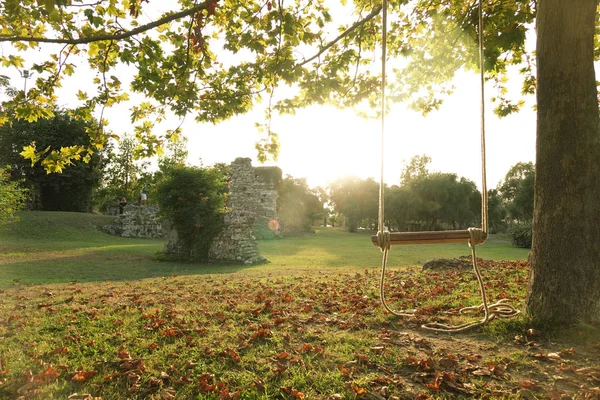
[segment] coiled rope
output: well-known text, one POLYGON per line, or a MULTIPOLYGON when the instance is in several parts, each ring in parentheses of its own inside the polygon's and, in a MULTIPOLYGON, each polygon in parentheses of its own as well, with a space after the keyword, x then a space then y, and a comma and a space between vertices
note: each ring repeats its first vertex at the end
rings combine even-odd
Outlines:
MULTIPOLYGON (((428 323, 421 325, 423 329, 436 332, 442 332, 459 333, 486 324, 496 318, 501 317, 512 317, 520 312, 503 299, 493 304, 488 305, 485 287, 481 273, 477 263, 476 246, 485 242, 488 230, 488 200, 486 170, 485 128, 484 54, 483 39, 483 19, 482 0, 479 0, 478 9, 478 38, 480 81, 481 88, 480 93, 480 105, 482 182, 482 228, 469 228, 469 244, 471 251, 473 269, 479 285, 482 302, 479 306, 466 307, 459 310, 460 314, 484 312, 484 316, 482 320, 454 326, 438 323, 428 323)), ((381 157, 379 203, 378 226, 377 240, 379 246, 383 253, 382 260, 382 269, 380 283, 380 300, 385 309, 394 315, 402 317, 414 317, 416 310, 393 310, 386 304, 384 284, 388 257, 391 246, 390 233, 385 231, 384 222, 385 211, 384 202, 384 152, 386 97, 385 93, 386 79, 387 33, 387 0, 383 0, 382 15, 382 53, 381 106, 381 157)))

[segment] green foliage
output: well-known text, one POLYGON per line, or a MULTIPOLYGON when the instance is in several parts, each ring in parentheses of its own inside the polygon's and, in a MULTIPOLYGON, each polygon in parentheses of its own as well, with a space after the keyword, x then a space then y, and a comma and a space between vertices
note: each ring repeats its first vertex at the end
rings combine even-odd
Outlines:
POLYGON ((10 168, 0 168, 0 225, 4 225, 17 219, 16 212, 20 211, 23 207, 26 199, 26 190, 21 188, 18 182, 11 180, 10 173, 10 168))
POLYGON ((505 220, 506 216, 506 209, 502 200, 502 197, 497 189, 488 190, 488 219, 489 229, 490 233, 502 233, 506 231, 507 225, 505 220))
POLYGON ((481 196, 474 183, 466 178, 458 178, 456 174, 444 173, 433 173, 415 181, 410 185, 419 199, 418 215, 423 227, 429 230, 438 229, 440 223, 455 229, 465 228, 477 224, 481 206, 481 196))
POLYGON ((519 162, 510 168, 505 177, 504 181, 500 184, 498 188, 506 207, 507 213, 507 217, 512 220, 523 222, 531 221, 533 217, 534 201, 535 168, 532 162, 523 163, 519 162))
MULTIPOLYGON (((458 178, 456 174, 444 173, 431 173, 425 168, 426 163, 420 163, 419 169, 405 169, 403 176, 404 186, 393 186, 386 190, 386 223, 394 230, 406 231, 446 229, 461 229, 479 224, 479 218, 481 210, 481 196, 474 183, 466 178, 458 178)), ((414 165, 420 159, 416 156, 410 164, 414 165)))
POLYGON ((279 184, 278 190, 279 194, 277 201, 277 213, 282 229, 282 233, 286 236, 310 232, 314 232, 313 225, 315 221, 323 218, 325 212, 323 204, 317 195, 308 186, 306 179, 295 179, 290 176, 286 176, 279 184))
POLYGON ((225 212, 225 205, 227 193, 226 177, 222 169, 216 167, 208 168, 186 167, 181 167, 170 170, 170 175, 158 184, 157 193, 157 199, 162 214, 173 226, 177 232, 180 246, 178 256, 187 261, 206 261, 211 243, 222 227, 222 219, 225 212))
POLYGON ((172 168, 183 166, 187 164, 188 151, 187 148, 188 141, 186 137, 181 135, 172 135, 166 145, 165 154, 159 158, 159 170, 165 172, 172 168))
POLYGON ((91 212, 92 206, 92 197, 94 189, 99 186, 102 173, 106 160, 103 149, 98 149, 92 154, 87 157, 76 159, 71 159, 69 168, 65 168, 61 173, 50 174, 43 164, 32 165, 30 161, 24 159, 21 155, 23 148, 34 140, 37 148, 43 148, 45 152, 51 152, 55 150, 65 152, 67 148, 76 147, 87 147, 91 144, 87 129, 89 124, 83 121, 73 118, 67 110, 55 110, 52 119, 40 119, 34 122, 29 122, 22 120, 13 120, 11 124, 0 125, 0 164, 10 165, 13 179, 24 180, 23 185, 29 189, 29 208, 45 210, 62 211, 91 212))
MULTIPOLYGON (((142 154, 152 154, 160 149, 164 141, 179 129, 169 129, 163 136, 155 133, 155 125, 167 121, 168 113, 181 117, 191 113, 199 121, 217 122, 248 111, 267 97, 267 121, 275 111, 287 113, 311 104, 333 103, 343 107, 361 105, 375 107, 378 103, 380 77, 372 73, 372 59, 381 47, 381 6, 361 0, 339 4, 331 11, 323 0, 305 3, 253 0, 193 1, 181 0, 169 10, 144 1, 105 1, 74 5, 66 1, 9 0, 0 10, 0 42, 10 42, 0 57, 2 67, 23 70, 28 54, 52 43, 64 45, 57 53, 37 60, 31 67, 37 77, 27 92, 14 91, 0 109, 0 122, 5 121, 8 110, 13 110, 17 118, 31 121, 52 115, 57 90, 66 80, 75 79, 80 63, 73 60, 77 56, 87 60, 86 68, 97 72, 92 88, 77 91, 79 104, 75 112, 78 118, 89 120, 96 109, 123 105, 133 91, 148 98, 130 108, 136 136, 143 143, 142 154), (119 71, 125 65, 135 73, 131 82, 121 82, 119 71), (282 96, 273 96, 279 87, 292 85, 297 89, 282 96), (335 15, 353 16, 352 20, 335 21, 335 15)), ((448 83, 459 69, 476 69, 478 59, 477 40, 477 10, 472 1, 415 1, 390 3, 389 63, 397 78, 389 80, 390 101, 408 101, 416 109, 426 112, 437 109, 454 89, 448 83)), ((523 93, 533 93, 535 86, 532 56, 525 48, 526 31, 534 26, 535 0, 504 1, 484 4, 484 31, 486 68, 497 89, 498 114, 517 111, 523 103, 509 97, 506 82, 507 70, 517 67, 523 75, 523 93)), ((48 170, 61 168, 71 159, 84 154, 103 138, 106 120, 90 126, 91 146, 43 153, 32 147, 26 155, 32 160, 45 159, 48 170)), ((257 146, 260 158, 278 151, 277 136, 264 121, 258 125, 264 133, 257 146)))
POLYGON ((347 219, 348 228, 351 233, 357 230, 359 223, 371 226, 376 222, 378 214, 378 207, 379 185, 371 178, 363 180, 357 177, 352 176, 339 179, 330 184, 330 198, 335 211, 344 215, 347 219))
MULTIPOLYGON (((117 150, 109 152, 107 165, 105 169, 102 186, 95 195, 95 201, 99 209, 104 212, 111 206, 115 207, 123 196, 129 204, 137 204, 141 192, 145 187, 148 191, 148 186, 152 184, 153 177, 147 170, 150 163, 137 160, 135 155, 137 147, 135 141, 131 136, 125 135, 119 141, 117 150)), ((150 200, 155 196, 149 196, 150 200)))
POLYGON ((532 224, 530 220, 526 222, 518 222, 510 224, 507 232, 511 238, 511 242, 516 246, 522 248, 531 248, 532 244, 532 224))
POLYGON ((420 178, 426 177, 429 173, 427 165, 431 163, 431 158, 425 154, 421 156, 417 155, 412 157, 408 164, 405 164, 401 172, 400 181, 401 185, 406 185, 420 178))

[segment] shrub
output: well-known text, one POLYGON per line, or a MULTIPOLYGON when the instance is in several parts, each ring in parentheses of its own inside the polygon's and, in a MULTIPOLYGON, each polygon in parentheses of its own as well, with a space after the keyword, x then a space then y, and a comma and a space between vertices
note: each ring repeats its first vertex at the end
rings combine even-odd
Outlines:
POLYGON ((159 183, 157 190, 157 200, 163 216, 172 224, 178 235, 179 247, 176 257, 187 261, 206 261, 211 244, 214 238, 221 230, 226 201, 227 191, 226 176, 223 170, 219 168, 209 168, 183 167, 171 169, 169 176, 159 183))
POLYGON ((19 182, 11 181, 10 176, 9 168, 4 169, 0 167, 0 225, 2 225, 13 221, 17 219, 15 213, 22 209, 26 198, 25 194, 26 190, 19 188, 19 182))
POLYGON ((532 244, 532 226, 531 222, 516 222, 518 223, 511 224, 508 229, 508 233, 511 239, 511 241, 515 246, 523 248, 531 248, 532 244))

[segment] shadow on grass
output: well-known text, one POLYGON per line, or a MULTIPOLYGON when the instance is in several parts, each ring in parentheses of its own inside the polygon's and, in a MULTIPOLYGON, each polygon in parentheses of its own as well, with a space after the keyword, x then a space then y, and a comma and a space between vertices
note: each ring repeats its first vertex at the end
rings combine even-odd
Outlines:
POLYGON ((67 282, 75 280, 81 282, 104 281, 121 281, 160 277, 173 275, 226 274, 237 272, 249 268, 250 266, 231 264, 207 264, 157 261, 154 254, 163 247, 154 242, 143 244, 112 245, 101 247, 82 247, 72 246, 66 250, 51 251, 32 253, 28 252, 19 257, 7 259, 6 255, 0 256, 0 287, 4 288, 12 286, 17 282, 21 284, 38 284, 67 282))

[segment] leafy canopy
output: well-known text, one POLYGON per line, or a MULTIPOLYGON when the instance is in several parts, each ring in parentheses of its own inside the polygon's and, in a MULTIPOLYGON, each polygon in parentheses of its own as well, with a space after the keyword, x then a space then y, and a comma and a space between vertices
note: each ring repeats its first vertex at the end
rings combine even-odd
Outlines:
POLYGON ((11 177, 15 180, 23 180, 23 186, 29 189, 29 208, 47 211, 64 211, 87 212, 92 209, 92 196, 94 189, 99 186, 106 161, 105 149, 96 151, 82 160, 75 149, 90 147, 90 139, 86 132, 91 123, 71 118, 68 110, 54 109, 52 118, 33 121, 17 120, 10 124, 0 125, 0 165, 9 165, 11 177), (21 150, 32 141, 50 155, 40 163, 34 164, 23 158, 21 150), (75 154, 67 164, 52 164, 52 160, 58 160, 51 155, 55 152, 61 154, 75 154), (47 174, 55 168, 65 171, 60 174, 47 174))
MULTIPOLYGON (((379 67, 372 62, 377 59, 381 40, 381 2, 366 0, 336 2, 321 0, 179 0, 157 5, 146 0, 99 0, 87 3, 82 0, 6 0, 0 6, 0 42, 8 43, 0 57, 0 62, 4 68, 32 69, 37 75, 28 92, 16 91, 0 107, 0 123, 8 122, 11 116, 31 121, 51 116, 59 87, 68 79, 75 79, 78 68, 88 68, 96 72, 93 84, 78 91, 74 117, 89 120, 99 113, 98 124, 88 130, 93 145, 75 152, 41 152, 32 145, 23 154, 31 160, 46 159, 46 168, 55 169, 66 159, 89 153, 102 146, 106 121, 102 117, 105 108, 117 106, 127 101, 133 92, 147 99, 130 107, 141 156, 153 154, 162 146, 163 139, 181 132, 176 125, 161 135, 154 126, 172 115, 182 118, 190 113, 198 121, 215 123, 250 110, 261 101, 266 107, 266 123, 257 124, 264 137, 256 144, 260 159, 278 153, 277 135, 271 131, 269 121, 274 112, 292 113, 298 108, 313 104, 331 103, 344 107, 377 105, 380 85, 379 67), (131 83, 123 81, 123 70, 132 71, 131 83), (26 61, 33 53, 36 61, 31 65, 26 61), (37 52, 43 46, 48 52, 37 52)), ((408 101, 414 108, 427 112, 436 109, 453 89, 448 83, 458 69, 474 69, 477 65, 477 6, 472 0, 390 0, 388 54, 394 77, 390 81, 390 98, 395 101, 408 101)), ((497 113, 504 115, 518 110, 524 103, 510 100, 506 86, 506 73, 517 68, 523 75, 522 93, 534 93, 533 57, 525 48, 526 33, 532 28, 535 15, 535 0, 512 0, 484 3, 486 77, 493 80, 497 88, 497 113)))

